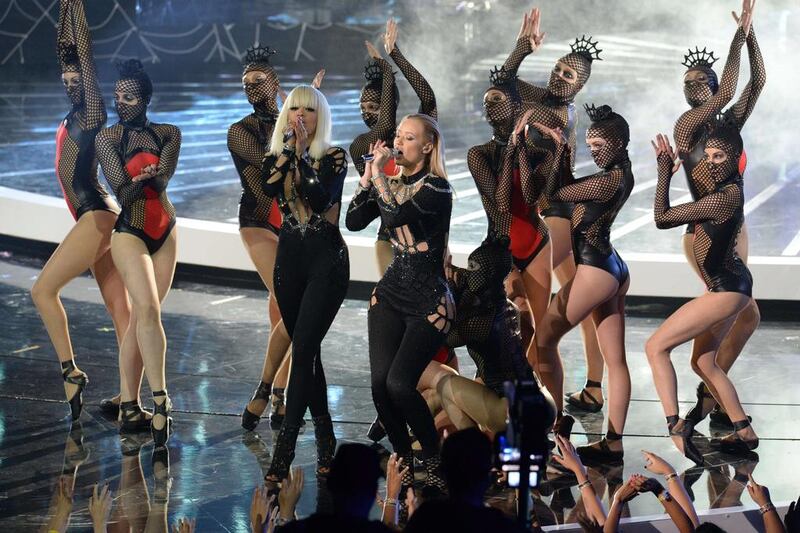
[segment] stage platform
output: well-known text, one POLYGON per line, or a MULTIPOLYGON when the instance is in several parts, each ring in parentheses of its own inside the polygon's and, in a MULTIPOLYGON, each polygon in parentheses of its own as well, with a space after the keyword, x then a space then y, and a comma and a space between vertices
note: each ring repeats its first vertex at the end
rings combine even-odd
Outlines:
MULTIPOLYGON (((116 423, 102 417, 96 402, 115 393, 118 385, 116 341, 94 280, 81 276, 63 292, 77 359, 92 380, 85 394, 86 407, 80 425, 71 432, 56 356, 30 299, 29 290, 40 269, 41 261, 4 252, 0 265, 0 323, 4 324, 0 344, 0 531, 38 531, 55 512, 53 490, 62 473, 75 479, 69 531, 90 531, 87 502, 94 483, 108 483, 114 492, 113 522, 131 526, 134 531, 185 516, 197 518, 198 531, 248 531, 251 490, 261 482, 276 436, 265 420, 254 433, 241 430, 239 415, 258 379, 268 332, 266 292, 178 282, 165 302, 163 319, 168 339, 167 376, 174 407, 175 431, 170 441, 171 486, 166 507, 155 499, 163 495, 163 483, 155 487, 150 460, 152 442, 119 437, 116 423), (140 453, 122 454, 141 445, 140 453)), ((690 487, 699 513, 740 521, 743 528, 730 531, 750 531, 747 519, 739 511, 755 508, 741 480, 749 473, 770 489, 774 503, 785 505, 800 493, 792 468, 800 458, 800 340, 797 322, 762 323, 731 373, 761 441, 757 458, 747 460, 710 451, 707 440, 716 433, 707 420, 698 427, 697 445, 705 454, 708 468, 695 468, 674 449, 668 437, 642 346, 661 319, 627 318, 627 354, 632 376, 633 394, 625 440, 625 466, 590 470, 590 476, 605 505, 620 483, 633 473, 645 473, 640 449, 653 451, 672 463, 690 487)), ((367 353, 366 301, 346 300, 323 346, 322 355, 329 386, 328 394, 338 440, 367 442, 364 433, 375 414, 370 395, 367 353)), ((581 504, 574 479, 552 476, 535 499, 535 511, 545 525, 572 523, 581 504)), ((306 486, 297 511, 302 515, 330 507, 330 500, 314 480, 315 451, 313 433, 309 427, 300 436, 295 464, 306 469, 306 486)), ((566 372, 566 391, 582 386, 585 369, 578 335, 573 332, 562 343, 566 372)), ((697 380, 689 368, 687 346, 674 352, 683 412, 691 405, 697 380)), ((602 431, 603 416, 578 414, 572 442, 582 444, 602 431)), ((643 496, 630 501, 626 514, 633 520, 661 513, 657 499, 643 496)), ((513 493, 493 495, 488 502, 512 512, 513 493)), ((463 373, 470 376, 475 368, 465 353, 459 353, 463 373)), ((144 405, 151 406, 150 393, 143 391, 144 405)))

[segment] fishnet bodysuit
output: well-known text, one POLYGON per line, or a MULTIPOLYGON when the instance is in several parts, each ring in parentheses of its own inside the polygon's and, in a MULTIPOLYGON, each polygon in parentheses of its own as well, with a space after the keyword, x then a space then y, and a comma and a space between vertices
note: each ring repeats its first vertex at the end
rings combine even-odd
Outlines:
MULTIPOLYGON (((738 78, 741 49, 743 43, 747 41, 751 77, 736 103, 722 114, 722 122, 735 124, 740 132, 751 113, 766 81, 766 75, 763 61, 753 28, 746 39, 740 27, 733 38, 718 91, 701 105, 685 112, 677 121, 674 130, 674 134, 677 150, 682 160, 689 190, 694 200, 698 199, 714 187, 703 174, 700 163, 705 157, 706 142, 716 126, 718 115, 723 107, 733 98, 738 78)), ((739 173, 743 174, 746 164, 746 157, 743 153, 739 163, 739 173)), ((694 226, 690 223, 687 227, 688 234, 694 232, 694 226)))
MULTIPOLYGON (((95 137, 105 123, 107 116, 96 73, 90 35, 82 2, 75 0, 60 0, 58 39, 60 43, 74 45, 77 51, 82 89, 82 104, 73 107, 59 126, 56 135, 56 148, 55 169, 63 195, 75 220, 88 211, 105 210, 118 213, 119 209, 104 187, 97 180, 97 160, 95 150, 95 137)), ((69 67, 62 64, 62 70, 69 67)))
POLYGON ((122 207, 122 211, 115 226, 115 231, 131 233, 142 239, 152 255, 159 249, 168 236, 175 223, 175 210, 166 193, 167 186, 176 169, 181 143, 181 132, 176 126, 169 124, 156 124, 145 120, 143 127, 130 127, 118 123, 101 131, 96 138, 97 155, 104 173, 122 207), (141 168, 156 163, 158 171, 155 177, 136 182, 131 179, 141 173, 141 168))
MULTIPOLYGON (((517 79, 517 89, 522 99, 522 112, 532 108, 534 112, 528 123, 539 122, 551 128, 560 128, 566 137, 571 148, 570 158, 574 156, 576 145, 576 133, 577 119, 574 103, 570 101, 565 101, 549 92, 547 88, 537 86, 519 79, 517 79)), ((540 194, 537 203, 541 214, 545 217, 554 216, 562 218, 570 218, 573 207, 567 203, 554 201, 545 194, 540 194)), ((527 38, 519 38, 514 49, 504 63, 503 68, 515 75, 523 60, 532 53, 530 42, 527 38)), ((570 167, 574 169, 574 160, 570 160, 570 167)), ((554 174, 551 179, 558 179, 558 176, 554 174)))
POLYGON ((543 191, 547 172, 554 167, 545 158, 540 148, 531 143, 524 148, 519 146, 508 146, 496 138, 487 143, 470 148, 467 159, 468 167, 479 191, 489 221, 488 234, 503 235, 511 237, 509 243, 515 266, 523 271, 548 241, 547 228, 540 216, 536 204, 543 191))
MULTIPOLYGON (((617 158, 617 163, 602 171, 579 179, 574 179, 569 163, 570 158, 563 154, 560 172, 561 180, 559 184, 551 180, 549 195, 556 200, 574 203, 575 207, 571 219, 572 246, 576 264, 583 264, 600 268, 610 273, 621 285, 628 279, 628 268, 610 243, 610 229, 617 215, 629 196, 635 184, 627 151, 623 151, 623 155, 617 158)), ((569 151, 569 147, 565 145, 563 152, 569 151)))
POLYGON ((453 275, 451 283, 456 303, 456 320, 447 338, 447 344, 453 348, 466 345, 469 354, 477 366, 477 376, 500 397, 504 396, 504 381, 532 380, 532 373, 524 354, 519 327, 519 311, 506 297, 503 282, 512 265, 512 259, 508 250, 508 243, 503 239, 498 241, 486 241, 469 255, 468 269, 452 267, 453 275))
POLYGON ((241 181, 242 189, 239 205, 239 227, 258 227, 268 229, 278 235, 281 219, 276 200, 266 195, 262 187, 262 174, 261 167, 264 156, 268 151, 275 123, 274 117, 270 115, 260 116, 253 112, 232 125, 228 131, 228 147, 241 181))
MULTIPOLYGON (((656 192, 654 210, 656 224, 659 229, 666 229, 689 223, 695 223, 696 233, 693 245, 693 252, 698 266, 709 291, 720 292, 737 292, 750 296, 752 292, 752 275, 735 250, 736 239, 744 217, 743 210, 744 197, 741 177, 735 171, 698 200, 672 207, 669 202, 669 191, 673 163, 668 154, 660 154, 658 158, 658 184, 656 192)), ((699 167, 709 167, 706 162, 699 167)))

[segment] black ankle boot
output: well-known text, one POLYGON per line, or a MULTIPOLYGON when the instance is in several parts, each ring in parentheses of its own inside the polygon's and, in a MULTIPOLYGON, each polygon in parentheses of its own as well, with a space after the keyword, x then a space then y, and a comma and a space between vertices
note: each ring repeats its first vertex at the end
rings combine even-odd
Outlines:
POLYGON ((77 421, 82 411, 83 405, 82 393, 88 383, 88 378, 86 374, 81 371, 78 375, 69 375, 77 369, 72 359, 61 363, 63 380, 67 383, 78 386, 77 390, 67 401, 70 407, 72 421, 77 421))
POLYGON ((272 384, 261 381, 242 413, 241 418, 241 424, 244 429, 252 431, 256 428, 260 421, 260 415, 253 414, 248 408, 248 404, 256 400, 262 400, 268 403, 272 389, 272 384))
POLYGON ((682 438, 683 451, 683 455, 699 466, 704 465, 704 460, 703 456, 695 446, 691 439, 693 431, 693 426, 689 423, 684 423, 683 427, 676 430, 675 428, 681 420, 676 414, 666 417, 668 425, 668 431, 670 436, 678 436, 682 438))
POLYGON ((288 475, 291 464, 294 459, 296 442, 300 428, 299 424, 294 426, 289 424, 283 423, 277 438, 270 467, 265 479, 266 481, 271 482, 278 483, 284 480, 288 475))
POLYGON ((165 400, 160 404, 154 401, 154 406, 153 417, 161 415, 164 419, 162 428, 156 428, 155 420, 151 420, 151 431, 154 441, 154 445, 155 449, 164 448, 168 439, 172 421, 170 416, 171 408, 171 402, 167 394, 166 390, 161 390, 152 392, 153 399, 164 396, 165 400))
POLYGON ((121 433, 133 433, 150 430, 151 420, 147 417, 148 413, 141 408, 137 399, 132 401, 121 402, 119 406, 121 421, 119 431, 121 433))
POLYGON ((323 476, 329 473, 331 463, 335 454, 336 444, 336 440, 330 415, 328 414, 318 417, 311 418, 315 429, 315 438, 317 449, 317 474, 323 476))

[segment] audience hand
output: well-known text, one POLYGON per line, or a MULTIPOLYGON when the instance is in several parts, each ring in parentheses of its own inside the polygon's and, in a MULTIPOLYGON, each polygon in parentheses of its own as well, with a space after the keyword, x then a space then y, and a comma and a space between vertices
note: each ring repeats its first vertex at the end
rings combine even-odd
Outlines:
POLYGON ((673 467, 663 459, 654 453, 643 450, 642 451, 646 461, 645 469, 655 474, 662 475, 672 474, 676 472, 673 467))
POLYGON ((173 526, 172 533, 194 533, 196 524, 195 520, 184 517, 179 519, 173 526))
POLYGON ((282 482, 281 489, 278 496, 278 502, 280 510, 280 516, 284 518, 290 518, 294 516, 295 507, 300 498, 304 483, 304 474, 302 468, 298 467, 294 467, 291 471, 289 476, 282 482))
POLYGON ((104 531, 109 518, 112 506, 112 494, 107 485, 105 485, 98 491, 98 484, 94 484, 93 493, 89 500, 88 509, 94 525, 96 529, 99 527, 104 531))
POLYGON ((397 499, 400 494, 402 479, 403 475, 408 471, 409 467, 407 465, 404 469, 402 464, 403 460, 402 457, 398 458, 397 453, 392 453, 387 463, 386 494, 386 498, 397 499))
POLYGON ((771 502, 769 491, 769 489, 765 486, 757 484, 751 474, 748 474, 749 482, 746 486, 749 493, 754 502, 761 507, 771 502))

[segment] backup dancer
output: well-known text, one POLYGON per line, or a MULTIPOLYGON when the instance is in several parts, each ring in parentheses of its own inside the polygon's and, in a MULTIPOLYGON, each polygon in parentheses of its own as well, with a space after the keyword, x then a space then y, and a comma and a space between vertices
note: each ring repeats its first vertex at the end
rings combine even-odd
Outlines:
MULTIPOLYGON (((712 67, 716 59, 712 53, 695 49, 686 55, 683 63, 687 70, 684 75, 684 96, 692 109, 683 114, 676 124, 674 132, 678 150, 682 160, 690 192, 695 201, 699 198, 697 181, 702 178, 695 176, 695 169, 705 156, 704 150, 707 138, 715 124, 715 117, 731 99, 734 89, 729 86, 721 88, 716 74, 712 67)), ((734 124, 741 131, 753 110, 766 81, 766 75, 763 61, 754 31, 751 26, 744 40, 747 46, 750 66, 750 80, 745 86, 738 100, 722 114, 728 124, 734 124)), ((748 306, 740 313, 718 350, 717 363, 724 372, 728 372, 761 320, 756 302, 752 300, 748 306)), ((684 418, 693 424, 697 424, 710 413, 712 422, 731 427, 730 419, 702 381, 697 387, 697 401, 684 418)), ((688 224, 683 237, 684 254, 695 272, 702 278, 701 272, 694 258, 694 225, 688 224)), ((747 264, 748 250, 748 236, 746 226, 743 222, 736 244, 737 254, 747 264)), ((707 348, 709 340, 705 335, 693 340, 692 351, 694 356, 700 356, 707 348)), ((751 19, 754 1, 744 0, 742 17, 751 19)), ((743 175, 746 165, 746 156, 743 150, 739 165, 739 172, 743 175)), ((735 87, 738 68, 738 61, 733 78, 722 79, 728 86, 732 80, 735 87)))
POLYGON ((513 264, 508 236, 488 236, 479 247, 469 254, 467 269, 448 265, 448 273, 456 304, 456 320, 447 337, 448 345, 455 347, 466 346, 470 356, 476 364, 478 381, 458 375, 449 375, 442 378, 437 387, 443 408, 457 430, 477 426, 497 432, 505 428, 508 415, 508 402, 505 397, 504 382, 519 380, 533 381, 533 373, 526 359, 519 330, 519 311, 505 296, 504 281, 513 264))
MULTIPOLYGON (((254 46, 247 51, 242 79, 244 91, 254 111, 231 126, 228 131, 228 147, 241 181, 242 191, 239 206, 240 235, 249 255, 269 293, 268 308, 270 323, 270 333, 259 385, 242 414, 242 426, 249 430, 255 429, 272 393, 272 412, 270 418, 273 427, 281 425, 284 414, 280 411, 284 407, 285 388, 290 362, 290 339, 280 315, 275 294, 273 275, 282 216, 276 199, 266 195, 262 189, 261 164, 269 148, 278 114, 277 99, 280 88, 278 77, 268 58, 276 52, 268 47, 254 46), (277 385, 273 389, 273 379, 277 385)), ((320 84, 325 71, 321 71, 312 83, 315 88, 320 84)))
MULTIPOLYGON (((574 98, 589 79, 593 61, 600 59, 597 44, 584 36, 576 40, 571 46, 571 52, 558 60, 552 71, 546 87, 536 86, 519 79, 516 84, 524 109, 535 109, 532 120, 553 128, 560 128, 568 140, 573 158, 575 153, 577 120, 574 104, 574 98)), ((573 206, 568 202, 560 202, 542 193, 536 202, 547 227, 552 259, 551 266, 562 287, 575 276, 575 263, 571 256, 570 222, 573 206)), ((603 361, 598 344, 594 325, 589 318, 580 323, 588 369, 587 383, 583 390, 570 394, 567 400, 569 404, 588 411, 598 411, 602 405, 601 383, 603 371, 603 361)), ((536 298, 541 294, 550 294, 552 274, 537 271, 535 278, 529 274, 513 272, 506 283, 513 301, 522 309, 530 306, 534 325, 542 318, 549 298, 536 298)), ((537 7, 524 17, 515 48, 502 66, 510 76, 515 76, 523 60, 540 47, 545 35, 540 30, 540 14, 537 7)), ((535 364, 537 359, 535 342, 528 346, 528 360, 535 364)), ((569 162, 574 168, 574 159, 569 162)), ((551 179, 559 179, 556 174, 551 179)))
MULTIPOLYGON (((631 383, 625 355, 624 336, 624 301, 630 282, 628 268, 610 242, 611 225, 633 189, 634 180, 628 155, 629 129, 627 121, 608 106, 598 108, 585 106, 592 123, 586 134, 586 141, 595 162, 602 171, 580 179, 572 178, 570 145, 563 145, 560 161, 562 167, 557 173, 560 181, 552 180, 548 186, 548 196, 556 201, 574 204, 571 220, 571 240, 577 273, 551 301, 535 338, 539 354, 539 376, 554 398, 559 414, 562 408, 563 369, 557 345, 565 334, 586 318, 591 318, 595 325, 602 354, 609 371, 609 408, 607 433, 600 441, 577 448, 584 460, 596 462, 619 462, 623 459, 622 437, 630 399, 631 383)), ((557 143, 561 141, 560 133, 537 124, 543 132, 548 132, 557 143)))
MULTIPOLYGON (((176 251, 175 211, 166 193, 167 186, 176 169, 181 143, 181 132, 175 125, 150 122, 146 113, 152 94, 152 84, 140 61, 134 59, 118 64, 119 78, 115 86, 115 107, 120 121, 101 131, 96 138, 97 157, 122 209, 116 222, 111 240, 111 250, 114 262, 121 274, 133 305, 130 323, 123 341, 123 353, 129 344, 138 345, 144 364, 144 369, 155 402, 151 427, 156 449, 163 449, 169 437, 171 402, 167 394, 165 371, 166 339, 161 320, 161 303, 169 291, 175 270, 176 251)), ((121 415, 125 419, 128 402, 135 402, 135 391, 126 391, 124 387, 121 393, 121 415)))
MULTIPOLYGON (((440 471, 439 440, 428 406, 416 387, 422 373, 445 340, 454 316, 454 302, 443 272, 452 203, 452 194, 444 166, 444 143, 436 121, 424 114, 414 114, 402 119, 393 142, 400 171, 396 176, 386 176, 383 170, 392 152, 381 140, 371 147, 375 158, 362 176, 347 213, 347 228, 354 231, 362 229, 379 216, 391 236, 394 258, 373 291, 368 316, 370 364, 373 398, 377 412, 395 451, 410 466, 413 460, 408 425, 420 442, 427 477, 426 484, 444 490, 445 484, 440 471)), ((413 469, 408 469, 402 483, 409 487, 413 482, 413 469)))
MULTIPOLYGON (((703 457, 691 441, 692 424, 678 419, 677 380, 670 358, 671 351, 678 346, 701 335, 709 339, 705 352, 692 356, 692 367, 701 377, 733 421, 734 433, 714 442, 722 451, 745 454, 758 447, 758 438, 741 406, 735 387, 715 359, 722 340, 729 331, 738 314, 750 303, 752 292, 752 277, 746 265, 736 252, 735 242, 743 220, 743 184, 738 170, 742 149, 742 142, 736 125, 722 125, 714 128, 707 138, 704 151, 706 155, 694 169, 699 200, 675 206, 670 206, 669 189, 671 178, 680 164, 666 136, 659 135, 654 145, 658 166, 658 180, 654 210, 656 224, 661 230, 687 224, 695 225, 694 255, 708 291, 685 304, 669 317, 648 340, 645 348, 671 436, 682 453, 697 464, 703 464, 703 457)), ((737 33, 744 40, 742 28, 737 33)))
MULTIPOLYGON (((78 420, 83 406, 82 393, 88 382, 88 376, 76 366, 66 314, 58 294, 65 285, 88 269, 92 272, 113 322, 119 347, 121 388, 127 388, 138 409, 138 394, 143 364, 136 344, 123 347, 122 339, 128 326, 130 315, 128 296, 118 270, 114 266, 110 250, 111 234, 120 209, 97 179, 97 159, 95 153, 95 137, 106 122, 107 116, 97 78, 90 34, 81 0, 61 0, 58 27, 59 58, 63 82, 72 107, 56 131, 56 174, 69 210, 76 222, 43 268, 32 288, 32 297, 61 363, 65 392, 73 421, 78 420)), ((123 430, 149 424, 145 413, 129 404, 131 417, 123 420, 123 430)), ((101 402, 101 406, 116 417, 119 409, 119 397, 101 402)))
MULTIPOLYGON (((395 133, 397 108, 399 104, 399 93, 391 67, 370 42, 365 42, 372 61, 365 70, 366 84, 362 89, 360 97, 361 116, 369 131, 356 137, 350 146, 350 156, 360 176, 364 174, 367 163, 363 158, 375 141, 382 140, 391 148, 395 133)), ((388 19, 384 36, 384 48, 411 86, 420 101, 418 112, 437 119, 437 109, 435 95, 427 80, 420 73, 405 57, 396 45, 398 32, 395 19, 388 19)), ((379 274, 383 275, 392 259, 393 255, 389 232, 381 225, 377 235, 375 250, 379 274)), ((397 171, 393 160, 389 159, 385 172, 389 175, 394 175, 397 171)))
POLYGON ((347 169, 346 153, 342 148, 331 146, 331 114, 326 98, 312 86, 301 85, 291 91, 277 119, 268 153, 263 163, 263 190, 266 195, 277 199, 283 218, 280 229, 274 275, 276 295, 285 326, 293 345, 285 418, 277 438, 267 480, 277 483, 286 478, 292 461, 300 425, 306 410, 310 408, 317 446, 317 473, 327 474, 335 451, 336 441, 328 408, 326 382, 321 360, 320 346, 344 299, 349 281, 349 263, 347 247, 338 228, 342 189, 347 169))

